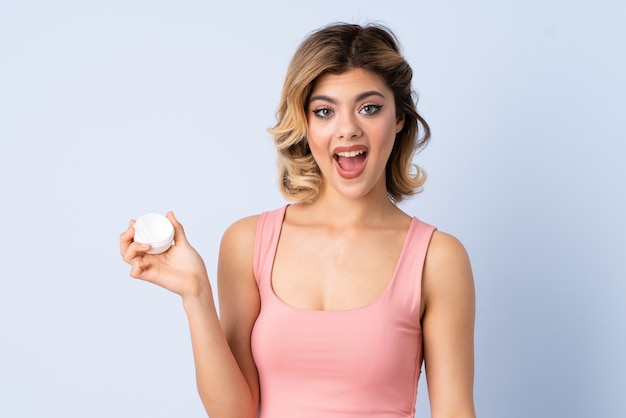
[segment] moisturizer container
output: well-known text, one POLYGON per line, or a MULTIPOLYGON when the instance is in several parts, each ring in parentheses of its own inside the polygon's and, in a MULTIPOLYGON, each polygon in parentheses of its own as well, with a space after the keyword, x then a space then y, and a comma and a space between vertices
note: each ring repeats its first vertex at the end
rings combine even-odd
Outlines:
POLYGON ((143 244, 150 244, 151 248, 148 254, 159 254, 168 250, 173 244, 174 232, 174 228, 171 222, 165 216, 154 213, 149 213, 141 216, 137 219, 134 228, 135 230, 134 241, 143 244))

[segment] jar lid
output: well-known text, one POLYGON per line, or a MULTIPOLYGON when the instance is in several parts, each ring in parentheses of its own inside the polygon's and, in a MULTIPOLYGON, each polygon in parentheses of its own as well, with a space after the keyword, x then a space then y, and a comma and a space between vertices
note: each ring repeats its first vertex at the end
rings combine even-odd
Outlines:
POLYGON ((161 247, 167 245, 168 249, 174 237, 174 228, 171 222, 165 216, 154 213, 149 213, 141 216, 137 219, 134 226, 135 232, 134 241, 140 243, 145 244, 149 244, 153 247, 161 247))

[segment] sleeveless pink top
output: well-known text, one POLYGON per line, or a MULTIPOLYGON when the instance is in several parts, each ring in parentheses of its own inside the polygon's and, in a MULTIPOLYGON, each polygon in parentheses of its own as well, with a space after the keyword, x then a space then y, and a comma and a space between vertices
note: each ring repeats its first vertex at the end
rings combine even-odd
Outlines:
POLYGON ((423 359, 420 317, 421 276, 428 245, 435 228, 413 218, 393 277, 385 292, 373 303, 359 308, 335 311, 310 310, 289 306, 274 293, 271 281, 273 264, 286 207, 263 213, 259 218, 254 253, 254 273, 260 292, 261 310, 252 332, 252 352, 259 372, 261 400, 259 418, 362 418, 366 417, 387 418, 414 418, 417 384, 423 359))

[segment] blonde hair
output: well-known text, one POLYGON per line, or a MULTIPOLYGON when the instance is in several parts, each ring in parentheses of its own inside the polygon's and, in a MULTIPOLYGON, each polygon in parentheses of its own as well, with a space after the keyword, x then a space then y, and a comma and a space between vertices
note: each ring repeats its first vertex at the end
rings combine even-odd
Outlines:
POLYGON ((273 135, 278 154, 279 184, 281 192, 286 199, 299 202, 312 202, 318 197, 321 180, 320 170, 309 149, 307 141, 307 103, 314 83, 323 74, 340 74, 351 69, 360 68, 379 75, 393 92, 397 116, 405 116, 403 129, 397 134, 393 148, 386 166, 386 185, 389 198, 396 203, 421 191, 426 178, 425 172, 412 162, 414 154, 426 145, 430 136, 430 128, 416 110, 417 97, 411 87, 412 69, 400 53, 397 39, 389 29, 379 25, 361 25, 340 23, 325 27, 311 34, 304 40, 295 53, 288 68, 277 113, 277 124, 268 131, 273 135))

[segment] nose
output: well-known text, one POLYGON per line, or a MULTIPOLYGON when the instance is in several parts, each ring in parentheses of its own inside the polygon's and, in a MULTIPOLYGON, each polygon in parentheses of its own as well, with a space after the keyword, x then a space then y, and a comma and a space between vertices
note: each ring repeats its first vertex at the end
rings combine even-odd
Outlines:
POLYGON ((345 112, 337 118, 337 137, 341 139, 347 140, 359 137, 361 134, 361 129, 356 115, 355 115, 350 112, 345 112))

